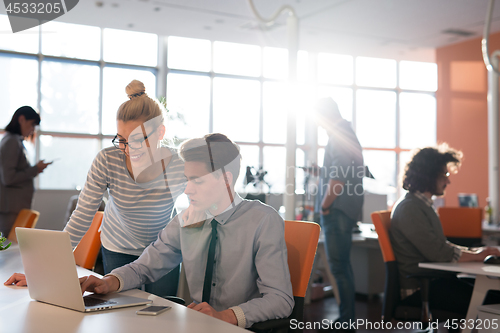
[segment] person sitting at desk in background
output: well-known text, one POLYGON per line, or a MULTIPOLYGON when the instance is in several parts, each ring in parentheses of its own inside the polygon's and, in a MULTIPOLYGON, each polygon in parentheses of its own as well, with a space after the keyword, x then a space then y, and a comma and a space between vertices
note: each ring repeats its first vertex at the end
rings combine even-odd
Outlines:
POLYGON ((82 291, 91 291, 102 294, 134 288, 144 283, 155 281, 167 273, 182 261, 185 269, 189 290, 194 301, 189 308, 242 327, 250 327, 253 323, 290 316, 294 303, 287 258, 287 250, 284 237, 284 221, 274 209, 256 200, 244 200, 233 189, 239 173, 241 157, 238 146, 224 135, 216 133, 183 142, 179 153, 185 164, 184 173, 187 179, 186 193, 191 205, 172 219, 162 231, 155 242, 146 248, 138 260, 116 269, 102 279, 92 276, 80 278, 82 291))
POLYGON ((28 106, 22 106, 16 110, 9 123, 5 129, 6 133, 0 144, 0 232, 6 237, 8 236, 19 212, 23 209, 30 209, 35 189, 34 188, 33 179, 53 162, 46 163, 42 160, 32 167, 26 158, 26 150, 24 146, 23 141, 32 137, 35 131, 35 126, 39 125, 41 120, 39 114, 32 108, 28 106))
MULTIPOLYGON (((106 191, 110 196, 105 208, 101 228, 102 254, 105 274, 138 258, 147 246, 157 239, 158 234, 170 220, 175 201, 183 192, 185 184, 183 163, 178 156, 177 151, 162 143, 165 132, 163 107, 145 93, 145 88, 142 82, 133 79, 125 88, 129 99, 120 106, 117 112, 117 133, 113 141, 114 146, 103 149, 97 154, 88 173, 86 182, 79 196, 77 206, 64 230, 70 234, 72 244, 75 248, 89 228, 106 191)), ((178 267, 168 275, 152 284, 146 284, 145 288, 147 292, 161 296, 176 296, 179 277, 178 267)), ((23 274, 16 273, 5 284, 27 285, 23 274)))
MULTIPOLYGON (((408 278, 409 274, 430 273, 429 270, 419 268, 418 264, 422 262, 458 262, 477 261, 481 262, 489 255, 500 255, 499 249, 486 247, 472 250, 448 242, 444 234, 439 217, 433 207, 432 195, 439 196, 444 194, 445 189, 450 183, 449 177, 450 173, 456 173, 461 163, 462 153, 450 148, 446 144, 442 144, 436 148, 427 147, 416 151, 406 166, 403 178, 403 188, 409 192, 396 203, 392 211, 389 234, 400 273, 401 299, 411 297, 408 302, 420 302, 418 279, 408 278)), ((430 307, 466 315, 473 289, 471 285, 461 279, 451 276, 451 278, 438 278, 431 280, 429 297, 430 307)))

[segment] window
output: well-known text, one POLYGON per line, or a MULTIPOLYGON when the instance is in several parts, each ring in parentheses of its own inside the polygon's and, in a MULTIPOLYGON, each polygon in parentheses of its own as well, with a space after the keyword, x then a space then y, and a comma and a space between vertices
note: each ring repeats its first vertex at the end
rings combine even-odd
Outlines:
POLYGON ((213 82, 214 88, 214 100, 213 131, 225 134, 234 141, 255 142, 259 142, 259 131, 260 89, 260 83, 255 80, 224 78, 215 77, 213 82))
POLYGON ((4 55, 0 54, 0 73, 2 73, 0 81, 0 98, 2 105, 2 112, 0 112, 0 128, 4 128, 9 123, 14 112, 20 107, 26 105, 37 109, 38 91, 37 85, 38 81, 38 61, 33 57, 4 55))
POLYGON ((228 74, 251 76, 255 77, 260 75, 261 71, 261 48, 257 46, 251 45, 239 44, 223 42, 214 42, 214 72, 228 74))
POLYGON ((361 57, 356 57, 356 84, 360 86, 365 86, 387 88, 395 88, 397 80, 396 69, 396 60, 361 57))
POLYGON ((210 41, 206 40, 176 37, 168 37, 168 68, 198 71, 207 72, 211 70, 211 45, 210 41))
POLYGON ((427 91, 436 91, 438 82, 437 77, 437 64, 432 63, 428 63, 408 61, 400 61, 400 67, 399 84, 402 89, 407 89, 427 91))
POLYGON ((400 147, 407 149, 411 149, 420 147, 433 146, 436 142, 436 97, 427 94, 411 93, 404 92, 400 94, 400 147))
MULTIPOLYGON (((33 29, 15 34, 15 38, 10 38, 8 34, 0 39, 0 97, 5 112, 0 112, 1 129, 6 125, 17 108, 28 104, 41 113, 41 122, 36 141, 36 147, 26 143, 30 161, 34 164, 38 159, 55 160, 54 164, 35 179, 37 186, 43 189, 73 189, 82 187, 92 161, 100 149, 111 146, 111 140, 116 132, 116 112, 120 104, 128 99, 125 93, 125 86, 133 79, 141 80, 146 86, 147 92, 153 98, 157 96, 156 87, 156 70, 158 47, 158 39, 157 35, 107 29, 103 43, 105 60, 101 59, 101 28, 56 22, 48 22, 40 28, 33 29), (38 42, 41 38, 43 47, 40 51, 38 42), (129 41, 135 38, 139 40, 132 45, 129 41), (42 53, 30 56, 24 53, 42 53)), ((0 14, 0 27, 9 30, 7 17, 0 14)))
MULTIPOLYGON (((5 126, 16 109, 23 105, 30 105, 41 112, 42 120, 36 148, 29 148, 34 160, 60 158, 38 178, 40 188, 74 188, 83 185, 90 163, 99 149, 111 146, 111 140, 116 132, 116 113, 120 105, 128 100, 124 88, 133 79, 142 80, 150 97, 166 96, 168 110, 167 136, 182 139, 202 136, 209 132, 221 132, 239 144, 243 156, 242 171, 235 187, 242 191, 247 188, 243 181, 247 166, 255 168, 263 167, 272 192, 285 191, 286 121, 290 112, 296 112, 297 134, 296 166, 305 166, 315 162, 321 165, 329 135, 317 126, 312 115, 313 107, 318 98, 331 97, 338 103, 341 114, 353 127, 364 150, 365 162, 376 177, 374 181, 366 181, 366 190, 387 193, 391 203, 401 192, 397 180, 411 149, 436 144, 436 110, 437 64, 324 53, 311 53, 301 50, 298 54, 297 82, 289 83, 288 53, 286 49, 171 36, 164 38, 151 34, 48 21, 42 27, 0 38, 0 96, 5 112, 0 113, 1 126, 5 126), (166 70, 158 60, 158 50, 168 49, 166 70), (166 90, 159 91, 158 86, 163 87, 166 82, 166 90)), ((296 169, 296 191, 302 192, 305 175, 301 169, 296 169)), ((0 14, 0 28, 11 30, 7 16, 0 14)))
POLYGON ((263 50, 263 73, 264 77, 268 78, 277 79, 288 79, 288 51, 289 50, 285 49, 266 47, 263 50))
POLYGON ((318 58, 318 81, 321 83, 338 84, 342 84, 349 85, 353 83, 353 57, 346 55, 337 55, 333 54, 319 53, 318 58))
POLYGON ((63 23, 51 21, 40 26, 42 33, 42 54, 61 57, 75 58, 91 60, 100 60, 101 29, 97 27, 86 26, 82 25, 63 23))
POLYGON ((149 66, 157 66, 158 60, 158 36, 154 34, 128 31, 111 29, 104 29, 103 34, 104 41, 103 54, 104 61, 109 62, 149 66))
POLYGON ((356 130, 359 141, 363 147, 388 148, 396 148, 396 93, 392 91, 362 90, 358 90, 356 97, 357 108, 356 111, 356 130))
MULTIPOLYGON (((38 26, 13 34, 14 33, 2 33, 0 40, 0 50, 5 50, 18 52, 33 53, 39 53, 39 26, 38 26)), ((0 15, 0 31, 4 31, 11 32, 12 30, 10 24, 9 19, 7 15, 0 15)))
POLYGON ((41 81, 41 116, 42 120, 40 126, 43 131, 84 133, 89 134, 97 134, 99 130, 99 66, 50 60, 42 62, 41 81))
POLYGON ((263 118, 264 122, 263 137, 264 142, 269 143, 279 143, 284 144, 286 141, 287 118, 289 109, 287 107, 286 102, 288 98, 288 90, 289 88, 287 84, 276 82, 265 82, 263 89, 263 118))
POLYGON ((40 135, 40 159, 55 162, 39 176, 40 187, 48 189, 77 189, 82 187, 84 183, 92 162, 99 150, 98 140, 94 139, 78 138, 58 137, 47 135, 40 135))
POLYGON ((167 109, 174 115, 181 115, 183 119, 170 120, 167 129, 168 136, 184 139, 197 137, 201 137, 209 132, 210 104, 210 78, 206 76, 192 75, 183 75, 174 73, 167 76, 167 109))

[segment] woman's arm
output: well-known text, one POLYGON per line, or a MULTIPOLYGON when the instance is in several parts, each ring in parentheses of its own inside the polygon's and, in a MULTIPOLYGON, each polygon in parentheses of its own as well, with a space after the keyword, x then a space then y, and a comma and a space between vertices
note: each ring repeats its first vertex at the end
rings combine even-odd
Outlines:
POLYGON ((76 247, 89 228, 96 213, 101 203, 104 194, 107 188, 108 184, 107 180, 108 176, 107 164, 104 149, 95 158, 88 173, 86 181, 82 190, 79 196, 77 205, 70 218, 64 230, 70 234, 71 242, 73 247, 76 247))

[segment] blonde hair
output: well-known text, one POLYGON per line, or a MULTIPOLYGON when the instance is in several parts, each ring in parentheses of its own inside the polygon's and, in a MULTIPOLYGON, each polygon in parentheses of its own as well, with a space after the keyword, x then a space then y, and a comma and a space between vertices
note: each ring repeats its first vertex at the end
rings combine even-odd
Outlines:
POLYGON ((126 86, 126 92, 129 98, 129 100, 121 104, 117 112, 117 121, 121 121, 125 122, 130 121, 141 120, 145 122, 154 119, 153 124, 154 126, 158 126, 164 123, 164 117, 165 111, 164 107, 155 100, 149 97, 145 92, 145 86, 141 81, 133 80, 126 86))

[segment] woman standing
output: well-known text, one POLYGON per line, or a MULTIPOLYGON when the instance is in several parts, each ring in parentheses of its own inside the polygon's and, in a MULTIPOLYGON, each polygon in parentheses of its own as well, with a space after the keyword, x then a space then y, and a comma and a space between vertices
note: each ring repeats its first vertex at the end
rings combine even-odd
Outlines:
POLYGON ((31 137, 34 133, 35 127, 40 124, 40 116, 34 109, 28 106, 23 106, 16 110, 10 122, 5 129, 7 131, 0 144, 0 232, 7 237, 15 221, 18 214, 21 209, 30 209, 32 202, 34 191, 33 179, 47 167, 50 163, 46 163, 42 160, 38 162, 35 166, 31 166, 26 157, 26 150, 23 143, 24 139, 31 137))
MULTIPOLYGON (((170 220, 176 198, 183 193, 184 185, 183 164, 176 151, 162 143, 165 132, 163 108, 146 94, 144 85, 140 81, 134 80, 125 88, 129 99, 119 107, 117 114, 117 133, 113 141, 114 146, 101 150, 95 158, 89 171, 86 182, 80 194, 76 208, 65 228, 71 237, 72 245, 76 246, 88 229, 106 191, 109 197, 104 213, 101 229, 102 250, 104 269, 106 274, 115 268, 122 266, 138 258, 146 247, 157 238, 158 234, 170 220)), ((145 287, 146 291, 161 296, 176 295, 179 272, 177 268, 159 281, 145 287)))

